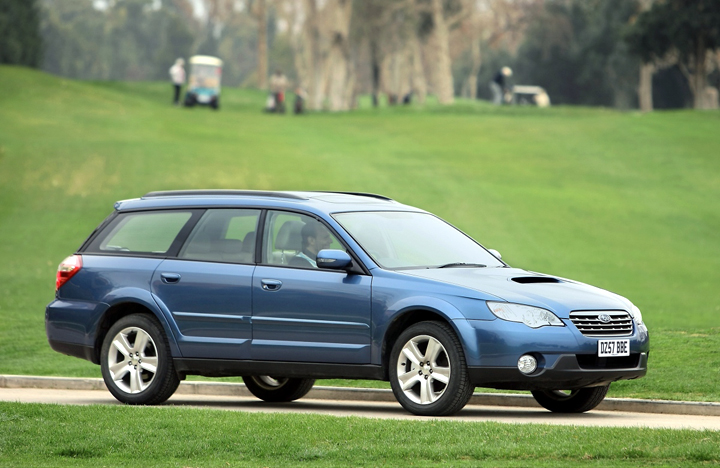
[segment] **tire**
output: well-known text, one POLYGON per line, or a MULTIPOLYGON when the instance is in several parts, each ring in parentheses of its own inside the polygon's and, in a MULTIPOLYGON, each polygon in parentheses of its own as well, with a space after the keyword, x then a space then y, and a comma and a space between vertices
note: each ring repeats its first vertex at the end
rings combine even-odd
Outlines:
POLYGON ((219 102, 219 98, 215 98, 217 99, 212 100, 210 104, 210 107, 214 110, 219 110, 220 105, 219 102))
POLYGON ((120 319, 110 328, 103 342, 101 350, 101 368, 103 378, 108 389, 115 398, 123 403, 135 405, 152 405, 164 402, 174 393, 180 382, 175 370, 167 337, 159 322, 152 316, 141 314, 133 314, 120 319))
POLYGON ((539 404, 550 411, 560 413, 582 413, 593 409, 599 405, 604 399, 609 389, 609 384, 607 386, 584 388, 569 391, 553 390, 532 391, 532 395, 539 404))
POLYGON ((262 400, 269 402, 290 402, 301 398, 309 392, 315 383, 315 379, 288 378, 265 376, 242 376, 243 380, 247 388, 253 395, 262 400))
POLYGON ((448 324, 427 321, 412 325, 400 334, 392 349, 389 365, 389 373, 392 390, 399 403, 412 414, 427 416, 445 416, 455 414, 465 406, 472 395, 474 388, 470 382, 464 352, 459 340, 448 324))

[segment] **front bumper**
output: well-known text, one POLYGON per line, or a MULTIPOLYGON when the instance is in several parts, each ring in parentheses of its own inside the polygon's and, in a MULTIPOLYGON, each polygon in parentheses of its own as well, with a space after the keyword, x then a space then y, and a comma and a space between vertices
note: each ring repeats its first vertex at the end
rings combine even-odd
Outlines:
POLYGON ((569 320, 563 319, 564 327, 548 326, 533 330, 523 324, 499 320, 490 321, 470 320, 456 320, 454 323, 463 344, 471 381, 475 386, 511 390, 537 390, 570 389, 606 385, 614 381, 639 378, 646 374, 649 349, 649 338, 647 328, 643 325, 635 325, 632 335, 617 338, 628 338, 630 343, 630 357, 598 358, 598 337, 584 336, 569 320), (528 353, 537 359, 538 369, 528 376, 517 369, 518 358, 528 353))
POLYGON ((470 382, 475 386, 511 390, 554 390, 558 389, 569 390, 578 388, 607 385, 615 381, 639 378, 646 374, 648 353, 638 353, 626 358, 597 358, 592 355, 561 354, 556 356, 552 365, 542 367, 532 374, 528 375, 522 374, 516 366, 510 367, 469 367, 470 382))

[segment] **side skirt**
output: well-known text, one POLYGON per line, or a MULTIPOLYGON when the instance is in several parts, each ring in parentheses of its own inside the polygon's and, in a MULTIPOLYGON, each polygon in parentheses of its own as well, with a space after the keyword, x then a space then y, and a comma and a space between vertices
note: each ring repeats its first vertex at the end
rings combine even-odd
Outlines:
POLYGON ((206 359, 174 359, 175 369, 182 379, 188 375, 198 375, 210 377, 220 377, 258 375, 270 375, 280 377, 287 377, 306 378, 384 380, 382 367, 377 365, 360 365, 266 361, 236 360, 206 359))

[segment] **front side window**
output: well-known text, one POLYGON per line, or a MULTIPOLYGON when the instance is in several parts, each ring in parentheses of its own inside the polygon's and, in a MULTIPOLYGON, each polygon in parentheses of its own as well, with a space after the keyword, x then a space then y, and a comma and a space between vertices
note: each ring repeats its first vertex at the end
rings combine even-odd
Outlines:
POLYGON ((234 263, 254 263, 254 257, 257 225, 261 210, 229 209, 211 209, 206 212, 193 230, 184 246, 180 252, 179 257, 184 259, 234 263))
POLYGON ((265 232, 265 247, 263 251, 263 262, 272 265, 284 265, 303 268, 318 268, 316 261, 317 254, 320 250, 327 249, 346 250, 338 240, 324 224, 311 217, 295 213, 270 211, 267 216, 265 232))
POLYGON ((408 212, 351 212, 332 215, 380 266, 391 269, 432 268, 456 266, 476 266, 501 267, 505 265, 470 238, 457 229, 431 214, 408 212))
POLYGON ((125 213, 117 216, 103 232, 88 247, 87 252, 93 252, 141 253, 158 255, 166 254, 182 229, 191 218, 192 213, 187 211, 164 211, 158 212, 125 213))

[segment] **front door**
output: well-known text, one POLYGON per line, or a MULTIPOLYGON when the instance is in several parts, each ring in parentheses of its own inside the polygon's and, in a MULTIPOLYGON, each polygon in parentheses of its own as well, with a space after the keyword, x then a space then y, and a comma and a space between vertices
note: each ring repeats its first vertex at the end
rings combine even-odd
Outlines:
POLYGON ((259 360, 370 364, 371 330, 371 276, 317 268, 314 256, 321 248, 345 249, 328 227, 311 217, 295 213, 276 211, 268 211, 263 242, 263 263, 256 268, 253 279, 253 323, 252 359, 259 360))

